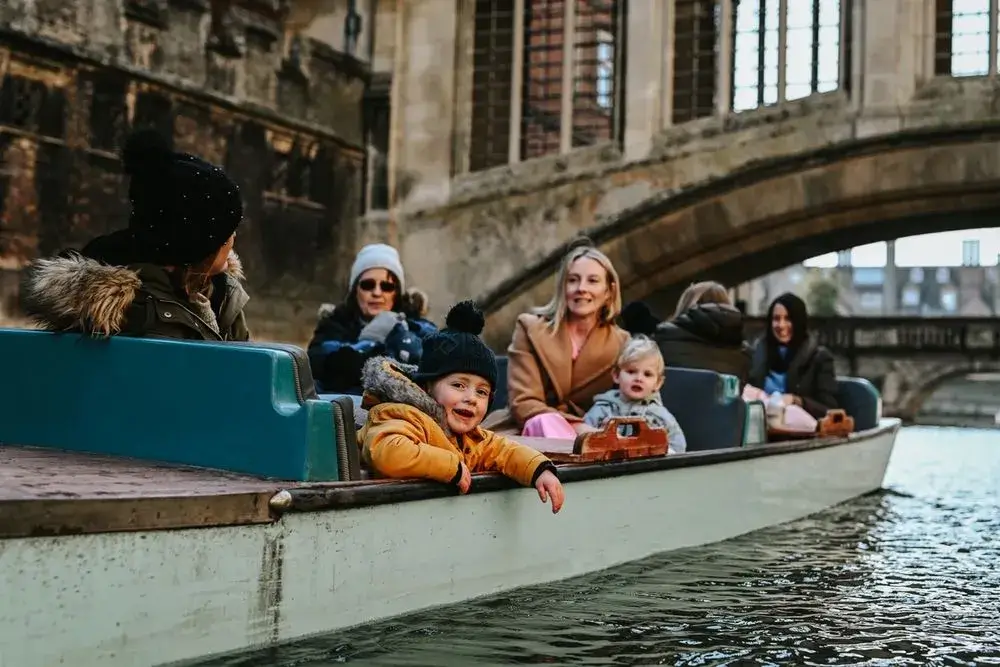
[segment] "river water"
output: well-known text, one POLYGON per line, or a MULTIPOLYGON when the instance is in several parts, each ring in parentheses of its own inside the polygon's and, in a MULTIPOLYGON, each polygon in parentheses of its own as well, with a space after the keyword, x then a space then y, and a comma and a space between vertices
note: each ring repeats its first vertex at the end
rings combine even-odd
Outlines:
POLYGON ((203 663, 204 667, 325 667, 339 664, 393 666, 495 665, 510 664, 707 666, 712 665, 1000 665, 1000 431, 922 427, 902 430, 886 477, 885 490, 809 518, 714 545, 659 556, 606 572, 422 613, 257 654, 203 663))

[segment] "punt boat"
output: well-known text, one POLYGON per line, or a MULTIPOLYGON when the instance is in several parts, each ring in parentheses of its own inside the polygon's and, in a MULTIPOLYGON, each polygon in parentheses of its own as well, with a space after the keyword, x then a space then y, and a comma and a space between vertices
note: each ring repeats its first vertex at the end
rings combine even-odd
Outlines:
MULTIPOLYGON (((226 344, 121 338, 97 340, 77 335, 0 329, 0 355, 6 368, 0 396, 0 664, 35 667, 57 664, 110 667, 167 664, 271 645, 507 590, 589 573, 661 552, 710 543, 802 517, 880 488, 901 422, 881 418, 881 398, 867 381, 841 378, 841 404, 856 423, 853 434, 767 442, 763 404, 742 401, 735 378, 702 371, 670 368, 662 396, 687 433, 689 453, 560 464, 567 502, 558 516, 534 492, 497 475, 475 475, 469 496, 432 482, 366 479, 360 468, 352 397, 316 395, 305 353, 297 347, 268 344, 226 344)), ((532 443, 573 460, 573 442, 532 443)))

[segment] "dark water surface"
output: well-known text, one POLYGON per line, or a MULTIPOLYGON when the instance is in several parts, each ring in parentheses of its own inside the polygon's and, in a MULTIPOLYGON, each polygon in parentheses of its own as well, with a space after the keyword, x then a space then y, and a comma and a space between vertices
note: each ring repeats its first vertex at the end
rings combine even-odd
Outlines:
POLYGON ((887 475, 885 491, 796 522, 707 547, 674 552, 606 572, 418 614, 261 653, 203 663, 203 667, 323 667, 342 664, 408 666, 534 664, 587 665, 1000 665, 1000 431, 917 427, 902 430, 887 475))

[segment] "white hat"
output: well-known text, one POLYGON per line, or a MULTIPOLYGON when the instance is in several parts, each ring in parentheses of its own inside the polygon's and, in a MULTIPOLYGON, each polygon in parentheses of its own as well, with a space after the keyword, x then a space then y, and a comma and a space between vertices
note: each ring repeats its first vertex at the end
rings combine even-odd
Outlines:
POLYGON ((382 268, 394 274, 398 281, 399 292, 403 292, 405 288, 405 281, 404 272, 398 252, 395 248, 385 244, 370 244, 363 247, 358 253, 351 267, 349 285, 353 289, 362 273, 371 269, 382 268))

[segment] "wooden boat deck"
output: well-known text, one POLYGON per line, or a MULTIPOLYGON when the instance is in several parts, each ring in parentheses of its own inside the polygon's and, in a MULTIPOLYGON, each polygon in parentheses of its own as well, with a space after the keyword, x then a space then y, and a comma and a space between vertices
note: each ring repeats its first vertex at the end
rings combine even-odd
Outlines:
POLYGON ((273 520, 268 503, 271 497, 288 483, 217 471, 152 463, 122 458, 44 449, 0 446, 0 538, 94 532, 99 525, 101 530, 139 530, 150 528, 210 526, 269 522, 273 520))
POLYGON ((152 463, 116 457, 34 448, 0 446, 0 502, 16 500, 77 499, 122 499, 126 498, 210 496, 238 493, 274 492, 282 485, 278 482, 219 471, 152 463))

